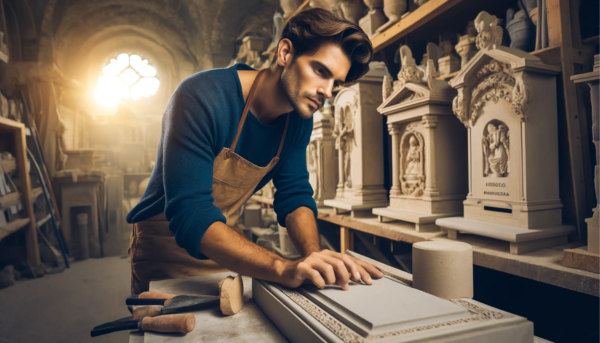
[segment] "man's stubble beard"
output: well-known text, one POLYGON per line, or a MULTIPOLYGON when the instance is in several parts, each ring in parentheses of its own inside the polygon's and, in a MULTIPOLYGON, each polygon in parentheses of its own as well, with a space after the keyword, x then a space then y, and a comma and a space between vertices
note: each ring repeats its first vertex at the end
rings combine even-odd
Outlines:
POLYGON ((305 94, 300 94, 298 78, 294 73, 290 65, 289 69, 284 69, 281 75, 280 80, 281 85, 288 100, 293 108, 300 117, 304 119, 308 119, 312 118, 315 111, 311 111, 311 109, 301 104, 301 100, 306 97, 321 98, 317 96, 312 96, 309 93, 305 94))

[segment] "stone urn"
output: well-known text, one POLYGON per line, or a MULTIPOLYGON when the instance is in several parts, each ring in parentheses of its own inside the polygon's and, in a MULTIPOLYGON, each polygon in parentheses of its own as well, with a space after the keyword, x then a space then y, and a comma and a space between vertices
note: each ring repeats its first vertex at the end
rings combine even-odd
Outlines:
POLYGON ((512 9, 507 10, 507 19, 506 28, 511 39, 510 47, 522 50, 526 52, 532 52, 535 48, 536 32, 536 28, 526 11, 527 10, 523 8, 516 12, 512 9))
POLYGON ((407 0, 384 0, 384 12, 389 20, 377 30, 378 34, 384 31, 399 21, 402 15, 406 12, 407 6, 407 0))
POLYGON ((280 5, 284 12, 284 19, 287 19, 293 15, 293 14, 299 7, 303 2, 303 0, 280 0, 280 5))
POLYGON ((343 0, 340 4, 341 10, 345 19, 354 23, 357 24, 359 20, 362 16, 366 9, 362 2, 358 2, 354 0, 343 0))

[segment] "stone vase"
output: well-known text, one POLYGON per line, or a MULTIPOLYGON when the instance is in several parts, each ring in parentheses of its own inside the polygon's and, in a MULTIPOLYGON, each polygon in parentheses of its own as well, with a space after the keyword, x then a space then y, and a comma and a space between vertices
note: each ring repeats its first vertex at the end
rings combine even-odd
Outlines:
POLYGON ((353 0, 345 0, 340 3, 340 7, 342 12, 345 19, 354 23, 358 25, 358 22, 365 10, 365 6, 361 2, 357 2, 353 0))
POLYGON ((526 12, 522 9, 515 13, 513 9, 509 9, 507 12, 507 21, 506 28, 511 39, 510 47, 522 50, 528 52, 535 50, 536 28, 532 21, 526 12))
POLYGON ((384 0, 384 12, 388 19, 389 19, 387 23, 381 26, 377 31, 379 33, 384 31, 399 21, 402 15, 406 12, 407 4, 407 0, 384 0))

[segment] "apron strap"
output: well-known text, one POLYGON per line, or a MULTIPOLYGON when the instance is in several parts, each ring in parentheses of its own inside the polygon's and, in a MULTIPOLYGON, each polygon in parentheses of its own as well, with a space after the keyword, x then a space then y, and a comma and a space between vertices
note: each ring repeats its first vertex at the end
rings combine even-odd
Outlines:
MULTIPOLYGON (((260 79, 265 69, 261 69, 258 73, 254 80, 249 93, 237 130, 236 135, 229 150, 224 157, 226 159, 230 158, 235 152, 235 150, 237 143, 245 122, 251 101, 253 97, 260 79)), ((283 147, 289 123, 290 117, 290 113, 288 113, 286 118, 286 122, 281 140, 276 157, 279 158, 283 147)))
POLYGON ((230 155, 234 153, 240 135, 249 109, 249 106, 253 97, 260 79, 265 70, 266 69, 261 69, 258 73, 254 80, 249 93, 239 124, 237 130, 236 135, 232 143, 231 147, 229 151, 225 156, 226 159, 230 157, 230 155))

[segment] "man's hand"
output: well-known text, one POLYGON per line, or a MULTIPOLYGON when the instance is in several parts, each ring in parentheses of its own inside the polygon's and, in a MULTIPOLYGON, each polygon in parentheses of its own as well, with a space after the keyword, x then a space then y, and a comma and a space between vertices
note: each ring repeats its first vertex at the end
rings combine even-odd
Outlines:
POLYGON ((281 277, 280 283, 285 286, 291 288, 296 288, 306 282, 312 282, 317 288, 324 288, 325 285, 336 284, 340 285, 343 290, 348 290, 349 286, 348 282, 351 279, 356 282, 362 279, 366 284, 372 284, 372 277, 379 278, 383 278, 383 273, 372 265, 368 263, 347 255, 327 250, 323 250, 318 252, 314 252, 302 259, 295 261, 290 261, 284 265, 283 271, 280 273, 281 277))

